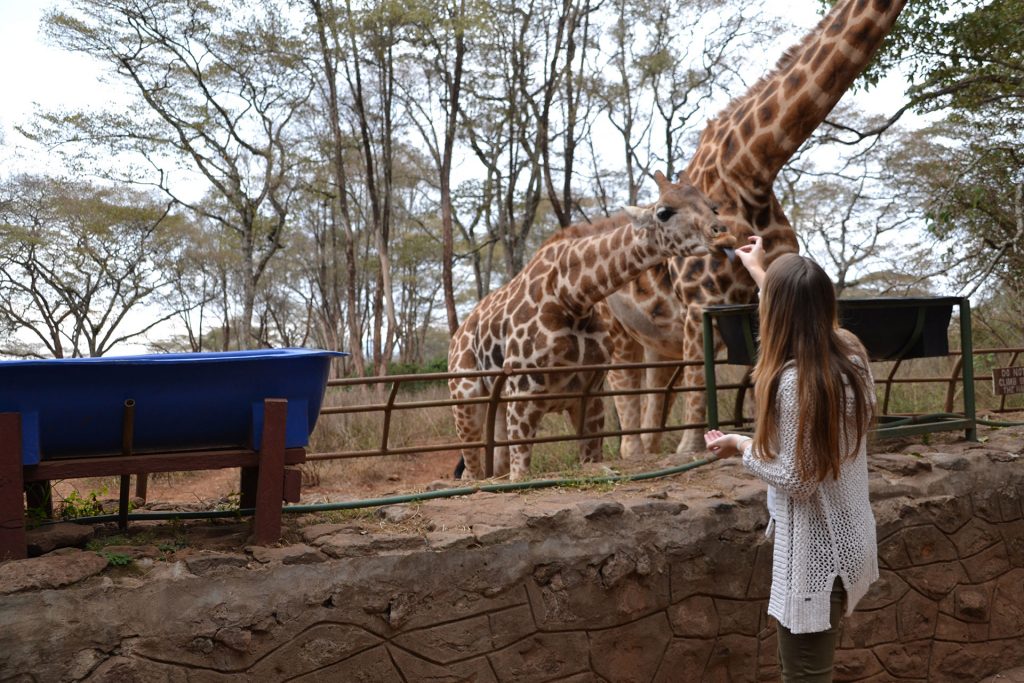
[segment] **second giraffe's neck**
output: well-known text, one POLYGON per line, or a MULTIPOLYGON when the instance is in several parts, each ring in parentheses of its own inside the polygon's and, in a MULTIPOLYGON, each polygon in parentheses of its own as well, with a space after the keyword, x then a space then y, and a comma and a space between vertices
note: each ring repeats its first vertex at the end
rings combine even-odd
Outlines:
POLYGON ((840 0, 812 31, 798 44, 787 50, 772 73, 762 79, 745 95, 733 102, 706 130, 699 148, 707 144, 721 151, 714 160, 719 173, 725 175, 740 174, 749 183, 767 192, 782 166, 810 136, 815 129, 828 115, 870 61, 902 10, 906 0, 840 0))
POLYGON ((666 256, 649 235, 628 223, 601 234, 566 240, 557 259, 557 266, 560 279, 559 295, 562 302, 568 309, 583 313, 592 308, 595 304, 637 277, 645 270, 664 260, 666 256))

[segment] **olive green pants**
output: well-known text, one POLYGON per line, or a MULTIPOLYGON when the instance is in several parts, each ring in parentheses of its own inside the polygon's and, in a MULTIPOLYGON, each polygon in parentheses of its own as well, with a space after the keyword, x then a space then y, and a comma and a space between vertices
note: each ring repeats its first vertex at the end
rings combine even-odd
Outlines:
POLYGON ((840 623, 845 609, 846 594, 841 580, 837 578, 831 594, 830 621, 831 627, 826 631, 811 633, 793 634, 784 626, 779 623, 777 628, 779 662, 782 681, 786 683, 796 682, 805 683, 828 683, 832 681, 833 665, 835 650, 838 643, 840 623))

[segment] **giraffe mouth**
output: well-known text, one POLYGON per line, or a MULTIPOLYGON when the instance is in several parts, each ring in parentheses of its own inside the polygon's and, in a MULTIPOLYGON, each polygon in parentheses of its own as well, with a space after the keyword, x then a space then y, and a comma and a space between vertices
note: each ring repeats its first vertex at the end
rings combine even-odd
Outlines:
POLYGON ((722 247, 722 250, 726 256, 729 262, 734 262, 736 257, 735 249, 728 247, 722 247))

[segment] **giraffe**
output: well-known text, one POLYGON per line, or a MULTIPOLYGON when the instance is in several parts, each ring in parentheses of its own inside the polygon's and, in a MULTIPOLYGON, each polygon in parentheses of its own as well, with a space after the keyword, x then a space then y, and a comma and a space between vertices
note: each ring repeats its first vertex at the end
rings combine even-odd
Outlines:
MULTIPOLYGON (((571 226, 548 240, 512 280, 483 298, 452 336, 449 352, 449 372, 601 365, 610 361, 612 347, 603 323, 594 313, 595 304, 652 265, 671 256, 707 252, 716 234, 725 234, 711 203, 687 181, 672 183, 659 171, 654 175, 660 192, 656 205, 642 209, 633 206, 593 226, 571 226)), ((601 398, 541 399, 544 394, 579 392, 589 386, 598 386, 602 373, 521 373, 509 377, 502 392, 506 396, 530 396, 536 399, 500 403, 494 430, 498 441, 531 438, 543 414, 566 411, 581 434, 600 433, 605 425, 601 398)), ((457 430, 462 443, 482 440, 488 404, 481 402, 452 406, 457 430)), ((495 448, 495 474, 509 473, 511 481, 521 480, 529 473, 531 446, 526 443, 495 448)), ((448 381, 452 399, 479 399, 489 396, 495 382, 492 376, 454 377, 448 381)), ((465 464, 464 478, 479 479, 483 473, 481 448, 466 448, 462 452, 465 464)), ((580 441, 580 458, 585 462, 602 460, 601 437, 580 441)))
MULTIPOLYGON (((771 186, 781 168, 826 117, 876 51, 900 14, 906 0, 840 0, 809 34, 785 52, 774 69, 712 119, 703 132, 693 158, 684 173, 718 206, 721 219, 739 244, 746 244, 750 235, 761 235, 769 264, 783 253, 799 251, 796 236, 771 186)), ((740 262, 715 249, 704 256, 675 257, 656 265, 613 295, 597 311, 604 316, 612 338, 614 363, 703 359, 702 306, 753 301, 755 286, 740 262)), ((617 396, 616 407, 623 430, 655 427, 673 394, 617 396)), ((673 370, 660 368, 646 371, 609 371, 608 382, 613 389, 665 388, 673 370)), ((624 458, 658 449, 660 435, 624 436, 620 450, 624 458)), ((704 420, 705 396, 701 390, 687 394, 684 423, 697 425, 704 420)), ((704 448, 700 429, 687 430, 677 449, 680 453, 704 448)), ((691 386, 704 386, 700 367, 685 368, 681 383, 691 386)))

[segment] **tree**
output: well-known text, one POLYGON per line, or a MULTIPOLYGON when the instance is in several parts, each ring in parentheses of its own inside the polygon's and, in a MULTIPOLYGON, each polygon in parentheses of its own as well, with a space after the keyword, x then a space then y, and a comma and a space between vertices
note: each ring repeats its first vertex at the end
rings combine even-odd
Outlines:
MULTIPOLYGON (((354 371, 361 377, 366 373, 362 349, 362 331, 359 318, 357 239, 349 199, 349 175, 346 162, 347 138, 342 129, 341 100, 338 90, 339 64, 345 53, 338 31, 339 13, 332 1, 310 0, 317 42, 319 61, 316 66, 322 73, 322 78, 316 78, 321 99, 326 103, 326 114, 329 133, 328 154, 331 172, 331 191, 324 193, 329 203, 324 222, 314 217, 317 252, 316 287, 320 304, 322 339, 340 342, 335 336, 340 327, 342 310, 345 314, 354 371), (337 263, 339 237, 343 255, 343 267, 337 263), (344 281, 344 297, 337 296, 344 281)), ((343 348, 338 344, 329 348, 343 348)))
POLYGON ((139 323, 135 315, 157 301, 157 291, 166 284, 164 257, 175 242, 182 220, 170 212, 169 204, 142 193, 44 177, 18 176, 8 179, 0 189, 0 330, 6 331, 0 354, 24 357, 100 357, 119 344, 143 338, 153 328, 181 312, 173 309, 139 323))
POLYGON ((482 22, 482 17, 474 16, 476 5, 468 6, 466 0, 444 0, 423 3, 419 16, 414 17, 411 45, 415 48, 410 55, 411 73, 419 74, 421 78, 408 78, 399 84, 412 124, 417 128, 433 162, 437 175, 441 221, 442 265, 441 283, 444 295, 444 303, 449 334, 453 334, 459 325, 453 273, 454 253, 454 228, 457 218, 453 200, 452 173, 459 120, 458 116, 462 95, 464 68, 467 52, 466 33, 482 22), (443 122, 440 132, 435 122, 439 120, 443 122), (444 88, 433 87, 437 83, 442 83, 444 88))
MULTIPOLYGON (((605 30, 611 46, 603 68, 595 74, 596 84, 608 121, 621 139, 620 155, 604 162, 612 167, 611 178, 621 183, 624 203, 637 204, 644 181, 658 168, 673 178, 678 165, 689 159, 708 114, 707 110, 732 90, 753 39, 763 39, 776 29, 753 14, 727 3, 696 4, 659 1, 638 3, 631 0, 615 0, 605 30), (692 38, 703 34, 702 41, 692 38)), ((607 185, 599 184, 594 192, 604 212, 609 212, 611 199, 607 185)), ((603 174, 595 174, 599 183, 603 174)))
POLYGON ((126 112, 46 114, 36 126, 21 131, 35 139, 69 146, 85 156, 98 147, 123 158, 105 170, 123 181, 157 186, 179 203, 236 236, 243 269, 240 347, 259 344, 251 329, 254 304, 261 278, 281 246, 294 189, 291 129, 296 114, 309 95, 308 79, 294 77, 298 44, 289 29, 286 8, 268 0, 244 8, 183 0, 152 3, 141 0, 75 0, 64 10, 50 12, 46 19, 47 34, 63 48, 93 57, 108 65, 111 75, 123 82, 134 98, 126 112), (174 180, 174 165, 185 164, 211 187, 205 201, 193 200, 174 180))

